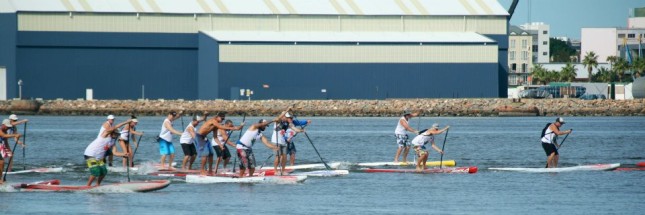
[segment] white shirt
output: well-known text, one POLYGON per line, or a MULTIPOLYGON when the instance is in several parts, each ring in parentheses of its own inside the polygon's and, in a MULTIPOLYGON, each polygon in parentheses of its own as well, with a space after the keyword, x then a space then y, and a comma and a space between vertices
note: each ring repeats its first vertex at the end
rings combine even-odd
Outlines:
POLYGON ((125 127, 124 127, 121 132, 120 135, 120 139, 123 140, 129 141, 130 139, 130 129, 128 129, 125 127))
POLYGON ((192 144, 194 141, 189 131, 193 130, 193 134, 195 132, 195 128, 192 123, 189 123, 189 124, 184 130, 180 138, 180 143, 183 144, 192 144))
POLYGON ((401 120, 403 120, 407 122, 409 121, 404 117, 401 117, 398 122, 397 126, 395 130, 395 134, 398 135, 404 135, 406 134, 406 130, 404 126, 401 124, 401 120))
POLYGON ((257 130, 251 131, 247 129, 243 135, 240 139, 239 142, 243 143, 241 144, 237 144, 236 147, 238 149, 244 149, 251 148, 252 146, 252 142, 254 139, 257 140, 261 141, 262 133, 257 130))
MULTIPOLYGON (((104 124, 102 124, 98 134, 97 137, 97 138, 101 137, 101 136, 105 130, 105 127, 102 125, 104 124)), ((114 124, 109 124, 110 127, 114 126, 112 125, 114 124)))
POLYGON ((430 142, 434 141, 434 135, 427 135, 420 134, 422 135, 418 135, 410 142, 415 146, 422 146, 430 142))
POLYGON ((551 129, 551 126, 550 126, 546 129, 544 137, 541 138, 541 141, 545 143, 548 143, 553 144, 553 142, 555 134, 551 129))
POLYGON ((109 149, 110 148, 114 146, 114 139, 108 136, 109 137, 103 138, 105 137, 100 137, 96 138, 93 142, 89 144, 85 150, 84 155, 93 157, 99 160, 103 159, 107 150, 105 149, 106 145, 109 149))
POLYGON ((169 122, 172 127, 172 121, 166 118, 162 124, 161 129, 159 136, 161 138, 168 142, 172 142, 172 134, 165 126, 166 122, 169 122))
POLYGON ((285 139, 284 136, 284 131, 281 129, 277 131, 276 130, 276 124, 278 123, 274 123, 272 134, 271 142, 274 143, 276 143, 282 145, 286 145, 285 139))

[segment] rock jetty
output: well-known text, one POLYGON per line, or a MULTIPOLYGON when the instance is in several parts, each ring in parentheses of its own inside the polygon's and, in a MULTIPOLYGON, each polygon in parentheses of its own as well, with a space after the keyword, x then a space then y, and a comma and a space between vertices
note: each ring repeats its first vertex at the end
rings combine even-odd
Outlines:
POLYGON ((173 110, 178 111, 182 110, 188 114, 206 111, 213 113, 224 111, 231 115, 240 115, 244 113, 250 116, 268 116, 275 115, 289 106, 294 106, 297 114, 305 116, 345 116, 356 117, 369 116, 373 117, 386 116, 400 116, 404 109, 421 112, 425 116, 536 116, 540 115, 555 116, 645 116, 645 99, 625 100, 591 100, 569 99, 525 99, 519 100, 491 98, 487 99, 399 99, 377 100, 267 100, 245 101, 213 100, 95 100, 91 101, 79 100, 22 100, 0 101, 0 112, 6 115, 12 113, 46 115, 105 115, 109 114, 122 115, 164 115, 173 110))

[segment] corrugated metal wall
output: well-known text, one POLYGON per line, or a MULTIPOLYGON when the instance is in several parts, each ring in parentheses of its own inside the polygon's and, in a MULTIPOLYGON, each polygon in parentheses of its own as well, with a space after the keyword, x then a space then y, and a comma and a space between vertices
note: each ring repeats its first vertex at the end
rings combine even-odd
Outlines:
POLYGON ((18 17, 18 30, 23 31, 70 31, 93 32, 141 32, 164 33, 195 33, 201 30, 229 30, 238 31, 242 30, 255 31, 426 31, 459 32, 470 31, 485 34, 506 34, 505 26, 507 22, 505 17, 497 16, 402 16, 324 16, 316 15, 312 16, 286 15, 259 15, 185 14, 120 14, 70 13, 47 13, 37 13, 19 12, 18 17))
POLYGON ((18 97, 17 89, 16 66, 16 36, 17 18, 16 14, 10 13, 0 13, 0 67, 4 67, 6 69, 7 77, 6 81, 7 87, 6 91, 7 95, 7 99, 18 97))

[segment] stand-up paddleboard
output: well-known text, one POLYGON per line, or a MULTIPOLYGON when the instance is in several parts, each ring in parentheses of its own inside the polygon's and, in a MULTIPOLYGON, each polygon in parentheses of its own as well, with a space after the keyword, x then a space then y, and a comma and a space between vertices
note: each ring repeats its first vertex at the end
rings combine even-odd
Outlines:
POLYGON ((7 172, 6 174, 10 175, 15 174, 35 173, 58 173, 63 171, 63 168, 61 167, 56 167, 54 168, 38 168, 26 170, 17 171, 7 172))
POLYGON ((640 167, 645 167, 645 162, 638 162, 636 165, 640 167))
MULTIPOLYGON (((364 167, 387 166, 416 166, 416 163, 412 162, 367 162, 365 163, 358 163, 355 165, 359 166, 364 167)), ((451 167, 456 165, 456 162, 453 160, 446 160, 442 162, 438 161, 428 161, 426 162, 426 166, 437 166, 441 165, 446 166, 451 166, 451 167)))
MULTIPOLYGON (((152 171, 167 170, 167 165, 162 166, 158 163, 153 163, 155 164, 151 164, 135 165, 134 167, 130 167, 130 171, 136 172, 143 169, 151 169, 152 171)), ((109 172, 123 173, 127 173, 127 169, 122 166, 120 162, 118 163, 120 164, 112 166, 108 166, 107 168, 109 172)), ((172 166, 175 167, 177 163, 173 161, 172 166)))
POLYGON ((620 165, 620 163, 615 163, 613 164, 600 164, 584 165, 569 167, 547 168, 542 167, 540 168, 489 168, 489 170, 504 171, 529 172, 532 173, 560 172, 583 171, 599 171, 612 170, 618 168, 620 165))
MULTIPOLYGON (((324 164, 322 163, 315 163, 313 164, 303 164, 290 166, 286 166, 285 169, 297 170, 308 169, 324 169, 326 168, 324 164)), ((341 164, 340 162, 334 162, 330 163, 326 163, 330 166, 330 168, 334 169, 338 168, 341 164)), ((271 166, 264 166, 266 167, 262 167, 262 169, 272 169, 275 167, 271 166)))
POLYGON ((170 185, 170 180, 157 180, 134 182, 127 182, 103 185, 99 186, 71 185, 60 185, 60 180, 50 180, 48 181, 43 181, 31 183, 25 183, 14 185, 14 188, 22 192, 75 192, 79 191, 94 192, 92 191, 101 192, 117 192, 121 191, 140 192, 148 192, 162 189, 170 185))
POLYGON ((291 173, 290 175, 294 176, 305 175, 303 176, 318 177, 330 177, 337 176, 348 175, 350 171, 346 170, 316 170, 318 171, 299 172, 295 173, 291 173))
POLYGON ((213 183, 258 183, 281 184, 294 184, 306 181, 307 176, 260 176, 246 177, 238 178, 240 177, 217 176, 210 176, 190 175, 186 175, 186 183, 200 183, 204 184, 213 183))
MULTIPOLYGON (((198 175, 202 173, 198 170, 179 170, 173 171, 164 170, 160 171, 148 173, 148 175, 167 177, 184 177, 188 175, 198 175)), ((253 175, 256 176, 272 176, 276 175, 274 169, 270 169, 266 170, 256 170, 253 175)), ((222 171, 218 171, 216 174, 209 174, 209 176, 235 176, 239 175, 239 172, 222 171)), ((287 175, 294 170, 291 170, 285 169, 284 174, 287 175)))
POLYGON ((645 171, 645 162, 640 162, 633 165, 620 165, 622 166, 618 168, 613 171, 645 171))
POLYGON ((361 171, 368 173, 418 173, 422 174, 437 173, 475 173, 479 170, 476 166, 472 166, 470 167, 455 167, 435 168, 431 168, 425 169, 421 171, 420 172, 415 169, 364 169, 361 171))

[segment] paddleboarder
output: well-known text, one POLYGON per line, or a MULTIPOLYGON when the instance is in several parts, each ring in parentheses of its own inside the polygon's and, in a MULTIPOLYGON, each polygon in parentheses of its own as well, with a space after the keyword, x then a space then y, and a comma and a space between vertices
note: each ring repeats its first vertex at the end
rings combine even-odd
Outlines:
POLYGON ((182 133, 174 129, 172 124, 175 120, 180 118, 183 113, 180 110, 179 114, 174 111, 170 111, 167 116, 164 120, 162 124, 161 129, 158 140, 160 148, 160 152, 161 158, 160 166, 162 169, 165 165, 166 157, 168 157, 168 170, 174 170, 172 163, 174 159, 174 151, 175 153, 174 147, 172 143, 172 139, 173 135, 182 135, 182 133))
POLYGON ((560 146, 557 142, 557 136, 568 134, 572 133, 572 129, 565 131, 560 131, 560 127, 565 124, 563 117, 557 117, 554 123, 547 126, 543 131, 541 140, 542 146, 546 154, 547 158, 547 163, 546 168, 557 168, 559 159, 558 149, 560 146))
POLYGON ((144 132, 137 132, 136 129, 136 125, 138 124, 138 120, 136 117, 132 116, 131 121, 125 125, 121 131, 119 139, 119 144, 121 148, 124 152, 128 153, 129 157, 128 159, 124 158, 123 159, 123 164, 124 170, 128 165, 132 167, 133 167, 133 155, 130 140, 135 138, 135 135, 142 136, 144 132))
POLYGON ((394 162, 399 162, 399 157, 403 151, 402 162, 407 162, 407 156, 409 152, 410 146, 409 137, 406 131, 411 132, 418 135, 418 131, 412 128, 409 124, 409 120, 413 117, 419 116, 419 113, 413 113, 408 110, 405 110, 402 117, 398 121, 395 131, 396 141, 398 147, 397 151, 395 155, 394 162))
MULTIPOLYGON (((297 150, 296 149, 295 142, 291 141, 287 141, 287 146, 286 153, 289 157, 289 162, 292 167, 295 163, 296 155, 297 150)), ((311 120, 298 120, 293 118, 295 117, 291 114, 285 114, 285 117, 287 117, 287 121, 292 124, 296 126, 301 126, 299 127, 303 128, 308 125, 311 124, 311 120)))
MULTIPOLYGON (((109 115, 108 114, 107 119, 102 125, 100 129, 98 135, 97 133, 97 138, 101 136, 106 129, 112 128, 115 118, 115 116, 113 115, 109 115)), ((103 161, 104 163, 107 156, 109 166, 112 166, 113 160, 112 150, 110 149, 109 148, 106 152, 106 156, 103 157, 103 161)))
POLYGON ((183 154, 184 152, 184 157, 182 161, 182 165, 181 170, 191 170, 194 162, 196 158, 197 154, 196 148, 194 143, 195 133, 195 127, 198 126, 201 121, 204 121, 204 118, 197 116, 192 116, 192 122, 188 124, 188 125, 184 130, 180 138, 180 144, 182 148, 183 154))
POLYGON ((206 121, 199 129, 195 136, 196 147, 198 155, 201 159, 201 163, 200 170, 201 175, 206 175, 205 166, 208 160, 208 174, 212 174, 213 152, 212 143, 208 140, 207 135, 212 132, 215 137, 219 129, 226 130, 242 130, 244 123, 242 123, 238 126, 235 127, 231 126, 226 126, 221 124, 225 119, 225 113, 221 112, 214 117, 206 121))
POLYGON ((107 168, 105 165, 104 158, 108 150, 112 150, 114 155, 124 157, 128 157, 130 153, 124 152, 122 153, 117 151, 115 141, 120 135, 118 129, 124 125, 129 123, 133 120, 129 119, 128 120, 117 125, 113 127, 109 127, 104 130, 98 137, 87 146, 84 152, 84 158, 89 169, 90 175, 88 181, 87 186, 91 186, 94 180, 98 178, 96 186, 100 186, 100 184, 107 173, 107 168))
MULTIPOLYGON (((293 116, 287 111, 274 125, 274 130, 272 134, 271 142, 278 148, 275 152, 274 166, 274 170, 277 175, 279 165, 280 167, 279 175, 282 175, 284 171, 286 165, 287 159, 285 152, 285 150, 289 147, 286 141, 285 134, 288 129, 298 133, 304 131, 304 129, 298 129, 292 122, 287 119, 293 116)), ((295 154, 295 148, 293 152, 295 154)))
POLYGON ((252 149, 253 144, 257 140, 261 141, 265 146, 273 150, 277 150, 280 148, 270 142, 262 133, 270 123, 279 122, 282 118, 287 112, 291 110, 291 106, 272 121, 268 121, 264 119, 259 120, 259 122, 252 125, 246 130, 241 138, 237 141, 236 146, 237 155, 240 161, 240 166, 239 177, 244 177, 247 168, 249 172, 248 176, 252 176, 255 170, 255 166, 256 162, 252 149))
MULTIPOLYGON (((19 140, 22 135, 17 132, 9 134, 9 131, 14 127, 11 123, 9 119, 5 119, 0 126, 0 155, 1 153, 0 160, 0 178, 3 174, 4 168, 4 159, 8 160, 13 156, 11 148, 9 145, 9 138, 14 138, 14 139, 18 145, 19 143, 22 147, 26 146, 19 140)), ((9 164, 7 171, 11 171, 12 164, 9 164)), ((1 184, 3 180, 0 180, 1 184)))
POLYGON ((431 147, 440 154, 444 153, 435 143, 435 136, 444 132, 447 131, 450 126, 447 126, 439 131, 439 123, 434 123, 431 127, 425 130, 420 132, 411 142, 414 146, 414 150, 417 156, 416 171, 420 172, 426 169, 426 164, 429 154, 429 153, 425 146, 427 143, 431 143, 431 147))
MULTIPOLYGON (((226 169, 227 165, 230 160, 231 155, 229 150, 227 146, 228 145, 235 147, 235 143, 229 139, 232 132, 227 130, 222 129, 218 129, 216 137, 213 137, 213 142, 217 143, 213 147, 217 157, 215 164, 215 172, 219 171, 218 170, 219 165, 223 160, 223 169, 226 169)), ((224 123, 224 126, 232 127, 234 123, 230 120, 226 120, 224 123)))
POLYGON ((11 114, 8 119, 10 120, 10 122, 14 127, 13 126, 12 130, 16 130, 17 129, 16 126, 20 124, 27 123, 28 121, 27 119, 19 120, 18 116, 15 114, 11 114))

